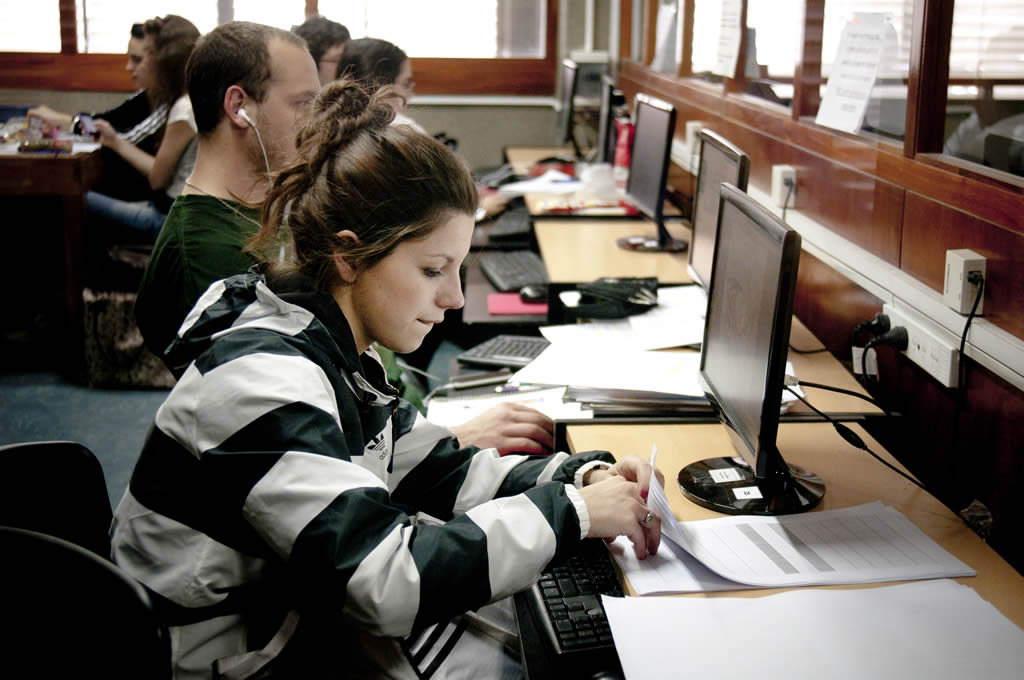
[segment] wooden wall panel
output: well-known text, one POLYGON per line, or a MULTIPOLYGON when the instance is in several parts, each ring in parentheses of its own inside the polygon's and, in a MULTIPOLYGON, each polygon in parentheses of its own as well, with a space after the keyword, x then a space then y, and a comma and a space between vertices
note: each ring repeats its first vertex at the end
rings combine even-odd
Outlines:
POLYGON ((801 251, 797 290, 795 300, 795 313, 815 334, 835 357, 847 361, 851 355, 851 332, 858 323, 872 318, 882 310, 882 302, 806 251, 801 251))
POLYGON ((945 253, 946 249, 969 248, 985 256, 987 269, 984 314, 989 321, 1018 337, 1024 337, 1024 275, 1020 265, 1024 260, 1024 238, 1012 231, 992 224, 911 192, 907 192, 903 236, 901 268, 915 278, 937 291, 942 292, 944 277, 945 253))

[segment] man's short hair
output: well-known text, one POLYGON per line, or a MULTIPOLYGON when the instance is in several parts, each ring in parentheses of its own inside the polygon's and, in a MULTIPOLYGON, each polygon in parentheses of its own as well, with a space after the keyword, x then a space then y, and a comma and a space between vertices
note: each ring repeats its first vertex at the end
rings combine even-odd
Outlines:
POLYGON ((347 43, 351 37, 349 30, 343 25, 319 15, 315 15, 306 19, 302 24, 292 27, 292 32, 306 40, 310 53, 318 67, 323 56, 328 50, 336 45, 347 43))
POLYGON ((262 102, 266 95, 268 82, 273 74, 269 48, 271 39, 277 39, 305 48, 305 43, 301 37, 285 30, 251 22, 233 21, 219 26, 199 39, 188 61, 186 69, 186 85, 192 105, 198 132, 201 137, 215 130, 223 115, 223 102, 227 88, 237 84, 255 101, 262 102))

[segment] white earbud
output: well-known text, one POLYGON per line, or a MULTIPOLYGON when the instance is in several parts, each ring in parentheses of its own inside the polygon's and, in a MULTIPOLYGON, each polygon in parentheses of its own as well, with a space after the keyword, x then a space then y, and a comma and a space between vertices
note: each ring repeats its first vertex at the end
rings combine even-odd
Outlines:
POLYGON ((252 128, 256 134, 257 140, 264 158, 268 177, 272 175, 268 157, 259 131, 256 125, 248 115, 243 106, 237 110, 237 115, 247 122, 252 128))

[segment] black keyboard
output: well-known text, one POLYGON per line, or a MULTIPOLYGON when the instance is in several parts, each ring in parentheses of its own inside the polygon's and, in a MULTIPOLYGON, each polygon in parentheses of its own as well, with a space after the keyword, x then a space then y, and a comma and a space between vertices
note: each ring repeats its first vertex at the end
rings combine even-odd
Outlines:
POLYGON ((607 617, 601 601, 601 595, 623 596, 613 564, 613 560, 602 539, 587 539, 582 542, 579 549, 563 562, 550 565, 528 592, 531 609, 556 655, 588 654, 597 651, 615 650, 607 617))
POLYGON ((508 251, 488 251, 480 253, 480 263, 481 271, 496 289, 503 292, 516 291, 528 285, 547 283, 548 279, 546 268, 543 261, 537 253, 527 250, 510 250, 508 251))
POLYGON ((484 342, 460 354, 456 358, 461 363, 489 366, 505 366, 513 368, 522 367, 526 365, 551 344, 545 338, 533 336, 499 335, 484 342))
POLYGON ((494 221, 490 228, 489 239, 493 241, 528 241, 531 233, 531 223, 529 213, 525 206, 508 207, 494 221))

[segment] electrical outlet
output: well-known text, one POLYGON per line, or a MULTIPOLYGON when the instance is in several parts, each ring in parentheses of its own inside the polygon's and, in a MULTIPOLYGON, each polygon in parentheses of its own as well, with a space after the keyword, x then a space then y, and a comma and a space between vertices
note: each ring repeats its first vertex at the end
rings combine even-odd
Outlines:
POLYGON ((694 157, 698 152, 699 148, 699 139, 698 134, 700 130, 707 126, 707 121, 691 120, 685 121, 685 134, 684 138, 688 156, 694 157))
POLYGON ((771 197, 774 204, 780 208, 787 207, 791 209, 796 206, 797 196, 797 178, 796 169, 790 165, 773 165, 771 173, 771 197), (788 179, 792 184, 792 191, 786 183, 788 179))
POLYGON ((903 326, 908 332, 908 347, 903 353, 946 387, 954 388, 958 386, 959 374, 959 338, 954 338, 953 334, 912 310, 896 309, 890 304, 885 304, 882 311, 889 316, 892 327, 903 326))
MULTIPOLYGON (((984 276, 986 272, 986 261, 985 257, 969 249, 946 250, 946 261, 943 291, 943 301, 950 307, 961 314, 969 314, 975 301, 975 297, 979 291, 979 287, 969 281, 969 273, 977 272, 984 276)), ((983 309, 983 299, 978 301, 976 315, 982 315, 983 309)))

